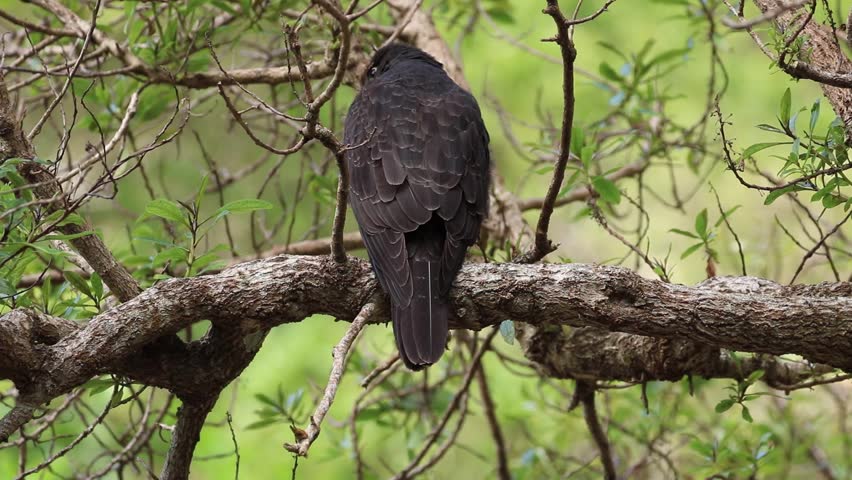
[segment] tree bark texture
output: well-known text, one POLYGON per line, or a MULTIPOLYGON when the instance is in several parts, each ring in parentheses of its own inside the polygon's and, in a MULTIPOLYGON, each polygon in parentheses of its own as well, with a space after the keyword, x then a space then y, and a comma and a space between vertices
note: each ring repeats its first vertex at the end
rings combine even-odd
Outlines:
MULTIPOLYGON (((376 292, 377 285, 367 262, 355 258, 341 266, 326 257, 282 256, 237 265, 216 275, 162 281, 133 299, 100 314, 84 325, 26 310, 16 310, 0 317, 0 375, 15 380, 21 390, 37 392, 39 398, 47 400, 68 391, 98 374, 119 373, 147 384, 168 388, 183 398, 207 398, 211 381, 232 379, 253 356, 269 329, 279 324, 299 322, 314 314, 327 314, 349 322, 376 292), (188 345, 158 345, 154 342, 200 320, 211 320, 214 332, 225 332, 215 347, 216 334, 188 345)), ((478 330, 510 319, 551 331, 561 326, 585 327, 667 339, 668 350, 659 350, 659 344, 626 353, 643 359, 658 358, 662 365, 680 363, 679 342, 689 340, 710 347, 777 355, 792 353, 818 363, 852 371, 852 284, 847 282, 786 286, 751 277, 718 277, 691 288, 647 279, 623 268, 578 264, 468 264, 461 270, 452 293, 451 327, 478 330)), ((714 363, 722 370, 733 368, 712 354, 696 365, 679 365, 679 370, 660 370, 667 378, 689 373, 714 375, 714 363)), ((627 350, 637 341, 625 338, 627 350)), ((373 321, 387 322, 381 313, 373 321)), ((624 377, 617 370, 610 377, 624 377)))

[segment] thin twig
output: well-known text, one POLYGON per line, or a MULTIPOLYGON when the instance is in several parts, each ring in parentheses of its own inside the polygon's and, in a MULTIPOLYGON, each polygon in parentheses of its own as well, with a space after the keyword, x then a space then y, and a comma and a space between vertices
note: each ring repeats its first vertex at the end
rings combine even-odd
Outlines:
POLYGON ((583 381, 577 381, 577 395, 583 406, 584 416, 589 431, 598 447, 600 454, 601 462, 603 466, 606 480, 616 480, 617 477, 610 446, 606 433, 601 425, 597 415, 595 403, 595 390, 593 385, 583 381))
POLYGON ((557 248, 548 237, 549 224, 557 197, 561 188, 570 153, 571 133, 573 125, 574 107, 574 71, 573 67, 577 52, 570 37, 568 21, 560 9, 557 0, 547 0, 547 7, 542 11, 553 18, 557 28, 557 35, 553 40, 560 45, 563 63, 563 97, 562 128, 560 140, 560 151, 556 163, 553 176, 547 191, 536 228, 534 248, 517 259, 521 263, 535 263, 557 248))
POLYGON ((742 275, 747 277, 746 264, 741 241, 739 237, 732 227, 724 211, 717 190, 710 185, 717 201, 717 205, 722 219, 726 226, 733 236, 737 244, 741 265, 742 275))
POLYGON ((477 372, 477 378, 484 411, 496 447, 497 459, 497 472, 499 480, 511 480, 512 476, 509 470, 505 440, 496 413, 496 408, 490 391, 484 368, 481 364, 477 372))
POLYGON ((332 351, 333 361, 329 379, 322 397, 310 419, 310 424, 306 429, 300 432, 296 443, 287 443, 283 445, 286 450, 299 456, 306 456, 310 447, 320 433, 320 427, 333 402, 346 366, 349 350, 358 335, 374 314, 377 308, 375 303, 367 303, 355 318, 347 331, 332 351))
POLYGON ((452 414, 457 410, 461 403, 462 399, 466 396, 472 381, 477 371, 484 353, 489 350, 491 342, 500 329, 494 328, 485 339, 480 347, 473 356, 467 371, 458 390, 450 402, 442 417, 423 442, 418 453, 407 466, 394 476, 392 480, 401 480, 410 479, 415 474, 415 470, 422 471, 417 468, 424 459, 430 448, 433 445, 444 430, 452 414))
POLYGON ((852 211, 850 211, 837 225, 820 238, 820 240, 805 254, 797 268, 789 284, 793 284, 798 276, 800 274, 806 263, 815 253, 818 249, 822 247, 828 239, 838 231, 840 227, 846 223, 852 216, 852 211))
MULTIPOLYGON (((812 2, 812 0, 799 0, 788 4, 784 4, 778 8, 767 12, 753 19, 737 22, 724 17, 721 22, 733 30, 744 30, 749 29, 762 23, 774 19, 787 12, 798 8, 812 2)), ((740 10, 738 15, 742 16, 742 10, 740 10)))

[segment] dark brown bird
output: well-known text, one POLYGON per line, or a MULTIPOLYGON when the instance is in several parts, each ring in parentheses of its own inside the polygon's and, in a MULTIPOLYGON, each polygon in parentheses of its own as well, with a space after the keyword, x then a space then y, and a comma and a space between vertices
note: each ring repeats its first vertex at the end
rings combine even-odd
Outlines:
POLYGON ((352 148, 345 153, 351 179, 351 204, 376 276, 391 302, 394 334, 401 358, 409 369, 418 370, 435 363, 442 355, 447 342, 450 287, 463 262, 467 248, 477 241, 481 222, 488 213, 489 158, 488 137, 476 99, 450 79, 439 62, 425 52, 407 45, 393 44, 376 51, 363 80, 363 87, 351 105, 346 119, 344 139, 352 148))

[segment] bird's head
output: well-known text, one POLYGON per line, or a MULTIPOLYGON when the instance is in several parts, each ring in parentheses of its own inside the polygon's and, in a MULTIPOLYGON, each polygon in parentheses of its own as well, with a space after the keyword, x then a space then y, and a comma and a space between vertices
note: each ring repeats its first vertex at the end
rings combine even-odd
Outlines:
POLYGON ((427 53, 415 47, 400 43, 394 43, 378 49, 374 55, 366 71, 362 80, 362 84, 365 84, 372 79, 380 76, 398 66, 404 63, 413 62, 422 62, 440 68, 444 66, 433 57, 427 53))

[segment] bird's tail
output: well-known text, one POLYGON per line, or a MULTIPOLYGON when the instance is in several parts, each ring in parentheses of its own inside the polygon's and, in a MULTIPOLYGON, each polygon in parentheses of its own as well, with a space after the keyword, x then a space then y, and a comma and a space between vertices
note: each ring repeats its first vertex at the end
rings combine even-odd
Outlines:
POLYGON ((434 255, 427 255, 423 252, 415 252, 409 258, 413 284, 413 296, 408 306, 393 306, 392 316, 394 333, 400 356, 407 367, 412 370, 420 370, 438 361, 445 350, 448 332, 448 299, 439 294, 439 285, 440 259, 434 259, 434 255))

